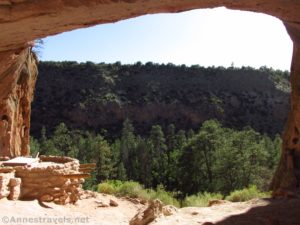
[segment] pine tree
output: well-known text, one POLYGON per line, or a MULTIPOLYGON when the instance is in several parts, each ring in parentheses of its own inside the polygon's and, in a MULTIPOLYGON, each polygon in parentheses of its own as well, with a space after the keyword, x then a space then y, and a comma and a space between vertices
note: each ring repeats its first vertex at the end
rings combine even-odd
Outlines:
POLYGON ((123 124, 122 135, 121 134, 120 147, 120 156, 122 163, 123 163, 127 173, 128 178, 130 179, 134 179, 134 172, 135 168, 133 168, 133 162, 136 158, 136 154, 135 150, 136 146, 136 138, 134 134, 134 128, 131 123, 129 119, 126 119, 123 124))
POLYGON ((217 121, 211 120, 208 121, 204 122, 198 134, 193 137, 186 145, 184 145, 182 153, 180 157, 179 161, 181 184, 181 190, 186 194, 194 194, 200 192, 208 191, 213 192, 214 172, 213 174, 214 153, 221 145, 219 137, 221 137, 222 131, 220 124, 217 121))
POLYGON ((123 163, 122 162, 118 165, 117 170, 117 177, 116 177, 118 180, 125 181, 127 180, 127 176, 125 168, 123 163))
POLYGON ((116 139, 115 142, 110 145, 112 154, 111 160, 112 164, 112 172, 111 174, 113 179, 118 179, 119 174, 118 176, 119 165, 122 163, 122 165, 124 168, 126 176, 127 178, 127 173, 123 163, 121 160, 120 151, 120 140, 118 139, 116 139))
POLYGON ((41 132, 40 147, 40 154, 43 155, 56 155, 58 156, 63 155, 63 151, 62 153, 59 149, 57 149, 52 139, 50 138, 48 139, 46 135, 46 129, 43 125, 41 132))
POLYGON ((31 156, 35 157, 37 154, 38 153, 40 152, 40 144, 38 140, 32 137, 30 137, 30 152, 31 156))
POLYGON ((167 149, 166 142, 164 135, 164 134, 160 125, 153 125, 150 132, 150 137, 149 137, 154 149, 153 149, 155 153, 162 154, 160 153, 165 153, 167 149))
POLYGON ((71 133, 68 129, 66 125, 64 123, 60 123, 56 128, 52 137, 52 141, 53 141, 55 147, 61 152, 63 152, 64 156, 66 156, 77 157, 77 153, 78 153, 74 146, 72 140, 71 133))
POLYGON ((190 139, 194 137, 195 133, 193 129, 189 129, 187 133, 187 139, 190 139))
POLYGON ((97 135, 94 140, 94 145, 96 156, 95 154, 96 165, 96 169, 97 173, 96 177, 98 182, 100 182, 102 181, 110 178, 112 170, 111 154, 111 150, 109 144, 104 140, 102 136, 98 135, 97 135))
POLYGON ((151 166, 152 166, 151 170, 153 179, 152 184, 153 187, 155 187, 159 184, 164 184, 166 183, 166 179, 168 162, 167 151, 167 147, 165 143, 164 133, 163 132, 161 126, 157 125, 153 125, 151 130, 149 139, 150 143, 151 153, 151 166))
POLYGON ((185 145, 187 141, 186 134, 184 130, 179 130, 176 135, 175 140, 176 138, 175 147, 176 149, 180 149, 185 145))
POLYGON ((175 133, 175 129, 176 129, 174 124, 170 124, 167 128, 166 138, 166 142, 168 150, 168 151, 172 151, 175 147, 176 140, 175 133))
POLYGON ((151 148, 149 148, 150 144, 149 141, 139 137, 137 140, 137 158, 140 163, 139 164, 139 176, 138 181, 140 181, 146 187, 152 187, 153 178, 151 170, 152 170, 152 159, 151 148))

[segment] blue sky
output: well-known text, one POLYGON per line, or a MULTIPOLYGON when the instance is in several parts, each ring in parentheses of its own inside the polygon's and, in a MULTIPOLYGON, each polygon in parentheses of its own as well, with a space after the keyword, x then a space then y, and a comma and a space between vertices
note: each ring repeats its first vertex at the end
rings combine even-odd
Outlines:
POLYGON ((45 45, 40 56, 42 60, 62 61, 67 60, 83 62, 88 61, 109 63, 119 61, 123 63, 147 62, 183 64, 189 65, 198 64, 202 66, 222 66, 229 67, 233 62, 235 66, 250 66, 258 68, 264 65, 278 69, 289 70, 292 54, 292 43, 281 21, 273 17, 262 14, 229 10, 223 8, 196 10, 174 14, 164 14, 148 15, 111 24, 106 24, 64 33, 44 39, 45 45))

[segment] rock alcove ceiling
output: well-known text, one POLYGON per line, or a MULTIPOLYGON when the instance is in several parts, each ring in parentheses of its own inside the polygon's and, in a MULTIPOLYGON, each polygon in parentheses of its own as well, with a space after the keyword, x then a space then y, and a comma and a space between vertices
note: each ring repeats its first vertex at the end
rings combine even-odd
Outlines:
POLYGON ((300 48, 300 1, 296 0, 170 0, 55 0, 48 1, 43 0, 0 0, 0 124, 0 157, 11 157, 29 154, 30 106, 32 100, 37 73, 36 60, 30 52, 33 40, 62 32, 93 25, 113 22, 146 14, 161 13, 174 13, 194 9, 219 7, 224 6, 230 9, 244 10, 268 14, 276 17, 282 20, 294 44, 293 57, 291 67, 291 81, 292 85, 291 102, 291 107, 285 130, 283 134, 283 142, 281 160, 271 186, 275 190, 298 189, 300 179, 300 48))

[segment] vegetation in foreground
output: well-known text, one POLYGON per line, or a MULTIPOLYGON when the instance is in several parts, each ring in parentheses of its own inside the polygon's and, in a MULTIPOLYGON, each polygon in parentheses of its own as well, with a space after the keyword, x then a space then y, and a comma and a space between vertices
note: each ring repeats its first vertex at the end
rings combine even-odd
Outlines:
POLYGON ((173 205, 177 207, 206 207, 211 200, 222 200, 224 199, 233 202, 241 202, 250 200, 256 198, 266 198, 270 197, 270 192, 262 192, 258 190, 256 186, 253 185, 247 188, 240 190, 236 190, 232 192, 226 197, 219 193, 210 193, 206 192, 200 193, 194 194, 196 195, 187 196, 179 201, 176 198, 176 193, 167 192, 162 185, 158 186, 156 190, 150 189, 145 189, 142 185, 137 182, 131 181, 109 180, 103 182, 98 185, 97 191, 101 193, 109 194, 118 196, 134 198, 138 198, 142 200, 151 200, 158 199, 162 201, 165 205, 173 205))
POLYGON ((137 182, 131 181, 109 180, 106 181, 101 183, 100 183, 97 190, 98 192, 108 194, 113 194, 117 196, 126 196, 132 198, 138 198, 144 200, 149 200, 160 199, 164 204, 169 205, 173 205, 178 207, 180 206, 179 202, 174 196, 174 194, 166 191, 163 186, 159 185, 156 189, 157 190, 149 189, 145 189, 142 185, 137 182))
MULTIPOLYGON (((86 131, 70 130, 64 124, 60 124, 52 135, 48 136, 44 128, 40 139, 31 139, 31 148, 34 155, 36 151, 41 154, 70 156, 78 159, 83 163, 92 162, 96 163, 96 169, 89 180, 85 184, 87 189, 97 188, 97 184, 110 179, 125 181, 131 180, 139 183, 147 189, 153 189, 157 192, 164 190, 174 193, 176 198, 181 200, 188 196, 206 192, 213 193, 219 193, 226 197, 233 191, 256 185, 259 190, 266 191, 279 157, 280 151, 281 139, 278 135, 273 139, 265 135, 261 135, 249 127, 239 130, 235 130, 224 127, 216 120, 207 120, 198 131, 191 130, 187 131, 177 129, 172 123, 165 132, 159 125, 154 125, 147 136, 136 135, 133 127, 129 120, 125 120, 123 126, 121 137, 109 143, 103 136, 86 131)), ((124 187, 118 191, 125 192, 124 187)))
POLYGON ((267 198, 271 196, 271 192, 263 192, 259 191, 255 185, 251 185, 249 188, 245 188, 241 190, 236 190, 230 193, 230 195, 225 198, 227 200, 233 202, 241 202, 250 200, 254 198, 267 198))

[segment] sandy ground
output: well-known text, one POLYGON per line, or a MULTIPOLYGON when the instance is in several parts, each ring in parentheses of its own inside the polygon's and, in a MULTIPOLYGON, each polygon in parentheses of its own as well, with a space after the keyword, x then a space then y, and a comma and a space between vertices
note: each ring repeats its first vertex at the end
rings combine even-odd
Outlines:
POLYGON ((94 225, 125 225, 129 224, 129 221, 143 205, 138 204, 134 204, 126 200, 118 199, 113 196, 105 196, 99 193, 96 198, 92 198, 80 200, 76 205, 69 205, 63 206, 52 203, 44 203, 52 208, 47 208, 41 207, 37 201, 9 201, 5 199, 0 200, 0 225, 5 224, 14 225, 39 224, 43 225, 50 224, 76 224, 81 225, 85 224, 94 225), (116 207, 99 207, 99 202, 109 204, 110 199, 115 200, 119 205, 116 207))
POLYGON ((157 220, 150 225, 196 225, 203 224, 212 225, 210 224, 219 225, 300 225, 300 199, 279 199, 275 200, 271 199, 254 199, 247 202, 233 203, 229 203, 207 207, 200 208, 192 207, 181 208, 178 213, 168 217, 163 217, 156 219, 157 220))
MULTIPOLYGON (((98 194, 96 198, 93 198, 81 200, 75 205, 62 206, 51 203, 46 204, 52 208, 47 208, 41 207, 37 201, 9 201, 5 199, 0 200, 0 225, 5 224, 15 225, 20 224, 24 225, 29 224, 69 224, 122 225, 129 224, 130 219, 140 210, 146 206, 140 204, 136 204, 124 199, 119 199, 113 196, 98 194), (116 200, 119 205, 116 207, 99 207, 99 202, 108 203, 110 199, 116 200)), ((220 225, 300 225, 300 199, 281 199, 277 200, 265 199, 254 199, 250 201, 242 203, 228 203, 207 207, 198 208, 196 207, 189 207, 180 209, 171 216, 160 216, 151 223, 151 225, 207 225, 211 224, 220 225)))

